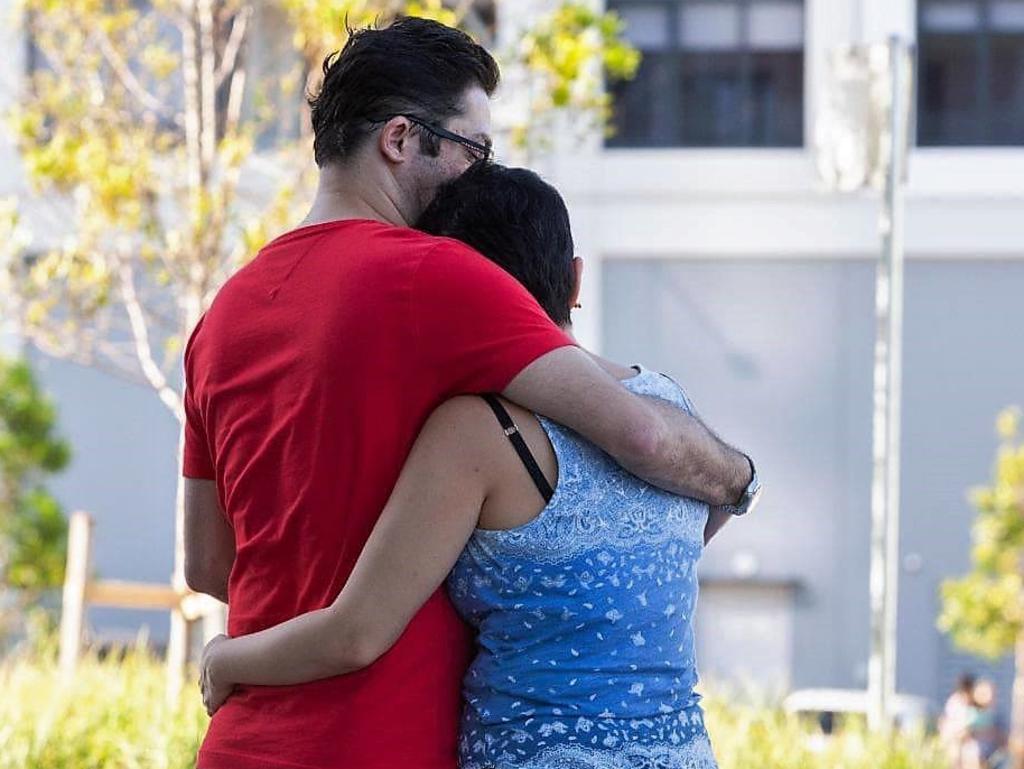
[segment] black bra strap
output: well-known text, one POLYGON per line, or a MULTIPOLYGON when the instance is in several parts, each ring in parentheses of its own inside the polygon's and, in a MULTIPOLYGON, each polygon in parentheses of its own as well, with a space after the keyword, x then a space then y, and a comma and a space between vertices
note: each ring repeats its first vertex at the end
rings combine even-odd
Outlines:
POLYGON ((554 492, 529 449, 518 428, 511 416, 494 394, 486 394, 481 396, 489 405, 526 468, 540 493, 546 502, 550 502, 554 492))

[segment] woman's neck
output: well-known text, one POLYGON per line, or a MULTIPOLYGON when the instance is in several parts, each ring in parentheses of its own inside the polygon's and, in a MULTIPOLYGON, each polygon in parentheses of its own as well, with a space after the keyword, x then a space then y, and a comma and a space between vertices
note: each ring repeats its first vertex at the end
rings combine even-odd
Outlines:
MULTIPOLYGON (((637 375, 637 370, 629 366, 625 366, 609 360, 581 347, 592 359, 598 365, 613 377, 621 381, 629 379, 637 375)), ((562 330, 569 336, 574 339, 571 323, 562 327, 562 330)))
POLYGON ((629 366, 625 366, 588 352, 594 361, 612 376, 621 381, 635 377, 638 373, 637 370, 629 366))

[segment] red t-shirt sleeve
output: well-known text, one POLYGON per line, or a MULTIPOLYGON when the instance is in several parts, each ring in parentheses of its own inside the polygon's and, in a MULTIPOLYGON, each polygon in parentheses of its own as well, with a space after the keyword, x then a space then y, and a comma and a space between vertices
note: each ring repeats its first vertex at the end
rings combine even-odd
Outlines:
POLYGON ((516 375, 538 358, 555 349, 575 344, 573 340, 555 325, 525 288, 508 273, 459 241, 445 240, 428 251, 417 268, 412 285, 412 318, 416 348, 426 371, 431 372, 443 397, 469 393, 501 392, 516 375))
POLYGON ((216 475, 202 414, 195 401, 195 342, 202 325, 201 319, 187 344, 184 358, 185 378, 184 404, 185 419, 182 475, 189 478, 214 480, 216 475))

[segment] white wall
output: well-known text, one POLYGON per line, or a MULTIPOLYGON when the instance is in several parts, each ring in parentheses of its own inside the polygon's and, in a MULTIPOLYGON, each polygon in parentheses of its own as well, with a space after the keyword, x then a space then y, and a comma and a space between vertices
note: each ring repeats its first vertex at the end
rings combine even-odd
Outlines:
POLYGON ((794 587, 786 584, 770 584, 720 583, 710 582, 701 586, 701 595, 696 615, 696 635, 698 668, 702 679, 710 682, 725 681, 749 685, 761 694, 783 694, 790 690, 794 665, 794 587))
MULTIPOLYGON (((806 149, 736 149, 602 150, 595 142, 583 148, 564 143, 544 167, 570 203, 579 252, 587 261, 582 311, 577 314, 577 337, 594 348, 601 347, 601 313, 608 310, 600 295, 602 258, 865 258, 879 251, 877 196, 870 193, 840 195, 829 192, 818 178, 810 145, 826 57, 831 48, 846 42, 878 42, 893 34, 915 37, 914 0, 806 0, 806 149)), ((1024 148, 932 148, 912 151, 907 199, 907 258, 1024 258, 1024 148)))

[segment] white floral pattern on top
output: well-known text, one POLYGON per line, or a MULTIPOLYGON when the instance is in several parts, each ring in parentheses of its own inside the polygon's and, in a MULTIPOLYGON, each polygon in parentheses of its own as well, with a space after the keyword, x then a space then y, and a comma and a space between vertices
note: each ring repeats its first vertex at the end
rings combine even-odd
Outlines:
MULTIPOLYGON (((692 620, 697 598, 696 564, 703 551, 703 531, 709 509, 701 502, 668 494, 637 479, 571 430, 541 418, 558 460, 559 476, 552 500, 534 520, 511 531, 475 531, 447 583, 453 602, 464 618, 478 629, 478 653, 464 680, 465 708, 460 739, 460 758, 464 769, 711 769, 715 766, 694 687, 697 681, 692 620)), ((624 385, 635 393, 663 398, 688 411, 693 408, 678 384, 659 374, 644 369, 624 385)))
MULTIPOLYGON (((576 745, 562 745, 543 751, 524 763, 514 762, 508 765, 520 769, 718 769, 710 742, 706 736, 700 736, 681 746, 659 744, 653 745, 631 744, 617 750, 597 750, 576 745)), ((462 764, 462 769, 504 769, 499 758, 499 763, 487 765, 470 762, 462 764)))

